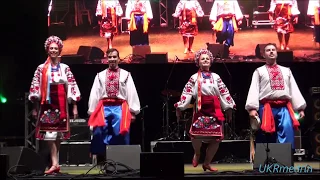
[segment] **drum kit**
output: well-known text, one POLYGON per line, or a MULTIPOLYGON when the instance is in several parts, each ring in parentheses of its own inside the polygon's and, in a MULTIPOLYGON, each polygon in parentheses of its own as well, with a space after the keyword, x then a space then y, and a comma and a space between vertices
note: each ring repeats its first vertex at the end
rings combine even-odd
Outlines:
POLYGON ((159 140, 178 140, 182 141, 186 140, 190 140, 189 134, 189 130, 192 122, 193 109, 193 105, 192 104, 188 105, 187 109, 181 112, 183 114, 182 115, 178 121, 175 115, 176 111, 174 107, 174 103, 178 102, 180 98, 181 94, 180 92, 173 90, 167 89, 169 90, 163 90, 161 93, 164 98, 163 97, 164 100, 162 108, 163 112, 163 117, 162 122, 163 120, 162 133, 162 138, 158 139, 159 140), (176 120, 172 121, 170 120, 170 116, 171 117, 176 120), (171 101, 175 100, 175 102, 171 101))

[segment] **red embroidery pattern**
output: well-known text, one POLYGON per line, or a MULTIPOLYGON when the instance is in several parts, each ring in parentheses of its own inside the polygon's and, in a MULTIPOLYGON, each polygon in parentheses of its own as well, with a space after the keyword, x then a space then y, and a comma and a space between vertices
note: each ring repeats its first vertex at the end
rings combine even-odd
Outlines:
POLYGON ((29 92, 31 95, 31 100, 35 100, 36 98, 36 97, 40 96, 40 75, 41 77, 42 68, 38 67, 34 74, 34 76, 32 80, 29 92))
POLYGON ((76 94, 76 86, 77 86, 74 76, 69 67, 68 66, 65 70, 65 72, 68 82, 68 86, 72 87, 70 88, 71 92, 71 95, 75 96, 76 94))
POLYGON ((280 69, 277 65, 273 66, 266 66, 267 68, 270 80, 270 85, 272 90, 284 90, 284 81, 283 76, 280 69))
POLYGON ((233 104, 234 102, 230 94, 228 89, 221 79, 222 78, 218 78, 217 80, 218 86, 219 91, 221 96, 224 97, 228 104, 233 104))
POLYGON ((174 107, 176 107, 181 104, 184 104, 186 99, 186 95, 192 95, 193 93, 193 88, 195 84, 195 80, 191 78, 190 78, 186 85, 185 86, 183 90, 182 95, 179 102, 175 104, 174 103, 174 107))
POLYGON ((106 92, 108 97, 116 97, 118 95, 119 91, 119 82, 120 74, 120 70, 119 68, 116 70, 112 70, 108 69, 106 75, 106 92))

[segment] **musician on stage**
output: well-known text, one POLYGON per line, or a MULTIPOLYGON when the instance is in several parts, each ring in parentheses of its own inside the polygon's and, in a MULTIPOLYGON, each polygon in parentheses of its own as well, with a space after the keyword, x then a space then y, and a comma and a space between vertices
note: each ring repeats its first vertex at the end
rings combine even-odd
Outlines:
POLYGON ((108 49, 106 53, 107 55, 109 66, 108 68, 98 73, 95 77, 90 94, 88 105, 89 106, 88 113, 90 116, 88 123, 93 132, 93 137, 91 141, 91 154, 100 155, 101 158, 105 158, 105 145, 129 145, 130 141, 130 124, 135 120, 135 116, 140 113, 140 102, 131 73, 123 69, 119 68, 118 64, 120 60, 119 55, 119 51, 116 49, 108 49))
POLYGON ((294 29, 293 24, 299 23, 298 22, 298 14, 299 16, 300 12, 298 9, 298 5, 296 0, 271 0, 269 12, 269 17, 270 21, 274 21, 274 28, 277 33, 280 46, 281 50, 290 50, 289 46, 290 34, 294 32, 294 29))
POLYGON ((266 60, 266 64, 256 69, 253 74, 250 87, 247 98, 245 108, 249 113, 250 118, 258 120, 259 128, 256 133, 256 143, 290 143, 293 150, 295 149, 294 138, 294 130, 298 129, 300 125, 294 114, 295 112, 299 112, 299 119, 304 118, 304 110, 306 107, 306 102, 303 97, 292 73, 289 68, 278 65, 276 61, 277 57, 277 49, 275 44, 267 44, 264 50, 264 56, 266 60))
POLYGON ((149 0, 128 0, 127 4, 125 17, 129 20, 128 27, 129 32, 130 30, 130 44, 131 46, 144 45, 149 45, 149 34, 148 36, 149 28, 149 24, 152 19, 153 19, 153 15, 150 2, 149 0))
POLYGON ((228 57, 229 53, 229 50, 230 46, 234 46, 234 35, 238 30, 238 25, 242 24, 243 15, 237 0, 215 0, 212 7, 210 14, 209 20, 210 20, 217 37, 216 42, 222 44, 224 44, 224 52, 223 57, 228 57))
POLYGON ((308 8, 307 13, 308 17, 309 15, 312 20, 312 24, 314 25, 314 40, 316 43, 320 43, 320 0, 309 0, 308 8))
POLYGON ((194 113, 191 126, 189 132, 191 136, 191 139, 194 150, 194 156, 192 162, 193 166, 197 168, 199 161, 202 142, 208 143, 206 154, 206 157, 202 166, 203 170, 216 171, 218 170, 210 166, 212 160, 218 149, 219 144, 224 137, 223 130, 223 124, 225 120, 223 112, 224 110, 226 113, 226 119, 229 123, 232 118, 232 111, 236 105, 227 88, 221 79, 219 75, 210 71, 211 66, 214 58, 211 52, 205 49, 201 49, 195 53, 195 63, 199 68, 198 72, 191 76, 184 88, 179 102, 175 103, 177 118, 180 119, 182 110, 183 112, 188 106, 193 97, 195 100, 194 113))
POLYGON ((108 49, 112 48, 112 44, 113 38, 118 32, 118 21, 117 16, 122 16, 123 12, 122 8, 118 0, 111 0, 113 1, 107 0, 99 0, 96 9, 96 15, 99 19, 98 22, 100 26, 100 36, 106 38, 108 43, 108 49))
POLYGON ((183 38, 184 48, 185 48, 184 53, 185 54, 189 52, 193 53, 192 47, 194 40, 194 38, 198 33, 197 17, 203 17, 204 13, 198 1, 196 0, 179 0, 181 1, 177 4, 175 12, 172 16, 178 19, 181 15, 181 24, 179 27, 179 31, 183 38))

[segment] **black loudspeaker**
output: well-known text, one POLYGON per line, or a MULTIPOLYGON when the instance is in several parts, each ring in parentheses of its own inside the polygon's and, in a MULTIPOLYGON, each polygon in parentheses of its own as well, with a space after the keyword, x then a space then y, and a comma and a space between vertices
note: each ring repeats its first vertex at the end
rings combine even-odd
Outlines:
POLYGON ((89 141, 91 140, 91 136, 90 127, 88 126, 87 119, 70 119, 70 131, 71 135, 69 140, 67 141, 89 141))
POLYGON ((224 48, 226 47, 222 44, 211 44, 207 43, 207 50, 209 50, 213 55, 213 57, 216 57, 223 58, 224 52, 224 48))
POLYGON ((151 52, 151 47, 148 45, 140 45, 136 46, 132 46, 132 55, 135 56, 140 56, 145 58, 146 56, 146 54, 150 54, 151 52))
MULTIPOLYGON (((284 166, 289 167, 293 166, 293 157, 291 145, 290 143, 268 143, 268 147, 269 151, 268 157, 272 159, 276 164, 284 166)), ((253 168, 256 169, 263 168, 266 160, 267 158, 267 143, 256 143, 255 157, 254 162, 253 168)))
POLYGON ((278 51, 277 63, 278 62, 293 62, 293 57, 294 59, 293 53, 294 52, 290 50, 287 50, 283 51, 278 51))
POLYGON ((310 103, 312 107, 311 110, 312 108, 311 112, 312 116, 310 118, 311 122, 318 122, 316 121, 320 122, 320 87, 314 87, 310 88, 311 99, 311 103, 310 103))
POLYGON ((104 54, 105 54, 100 48, 93 46, 79 46, 77 53, 77 55, 82 55, 84 57, 85 61, 91 61, 100 60, 104 58, 104 54))
MULTIPOLYGON (((320 160, 320 132, 319 132, 314 131, 313 133, 312 131, 312 145, 313 153, 312 151, 313 156, 313 160, 314 159, 320 160)), ((319 131, 320 126, 320 122, 318 122, 318 131, 319 131)))
MULTIPOLYGON (((107 145, 106 148, 106 158, 114 161, 120 165, 116 167, 118 171, 123 171, 121 172, 129 171, 131 169, 138 170, 140 169, 140 160, 141 146, 139 145, 107 145), (131 168, 130 169, 129 170, 127 167, 131 168)), ((115 167, 107 167, 108 170, 113 171, 116 169, 111 169, 115 167)))
POLYGON ((184 153, 182 152, 144 152, 140 154, 140 176, 143 177, 169 177, 180 178, 184 177, 184 153))
POLYGON ((7 177, 7 172, 9 168, 9 155, 5 154, 0 154, 0 179, 6 179, 7 177))
POLYGON ((65 40, 67 39, 67 35, 66 35, 67 33, 66 26, 64 22, 61 22, 57 23, 51 23, 48 30, 49 34, 49 36, 54 35, 54 36, 58 36, 61 40, 65 40))
POLYGON ((83 64, 85 63, 85 59, 83 55, 79 55, 74 54, 70 55, 62 55, 61 58, 61 62, 67 64, 67 65, 76 64, 83 64))
POLYGON ((61 142, 60 152, 59 153, 59 164, 74 165, 85 165, 92 164, 92 159, 90 156, 90 142, 75 142, 63 141, 65 142, 61 142))
POLYGON ((146 57, 145 62, 149 64, 159 64, 168 63, 168 53, 166 52, 152 52, 154 53, 146 54, 146 57))
POLYGON ((9 169, 10 173, 21 174, 37 173, 40 174, 44 173, 46 166, 41 156, 34 151, 28 148, 16 146, 17 147, 4 147, 0 149, 0 153, 9 155, 9 169))
MULTIPOLYGON (((264 48, 265 48, 267 44, 257 44, 256 48, 255 49, 255 56, 260 59, 264 59, 263 54, 264 56, 264 48)), ((277 45, 275 43, 271 43, 275 46, 277 45)))

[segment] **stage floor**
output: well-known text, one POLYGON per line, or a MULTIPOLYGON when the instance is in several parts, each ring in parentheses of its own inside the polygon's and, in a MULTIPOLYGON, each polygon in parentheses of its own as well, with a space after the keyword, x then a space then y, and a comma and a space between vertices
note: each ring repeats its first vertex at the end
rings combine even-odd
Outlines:
MULTIPOLYGON (((274 43, 278 44, 277 36, 273 29, 260 28, 257 29, 249 29, 241 30, 235 34, 235 46, 230 48, 230 57, 234 59, 235 62, 244 61, 244 62, 251 61, 260 61, 254 57, 257 44, 274 43)), ((181 36, 177 31, 162 29, 154 29, 150 31, 149 39, 151 48, 151 52, 168 52, 169 63, 176 59, 176 55, 179 58, 180 62, 191 62, 194 54, 183 54, 184 49, 181 36)), ((319 44, 315 44, 313 40, 313 30, 309 27, 304 29, 298 29, 291 35, 290 44, 289 42, 290 47, 293 52, 296 59, 312 61, 319 60, 319 44)), ((105 52, 107 48, 105 39, 100 37, 97 31, 90 30, 85 32, 79 31, 71 33, 69 33, 67 38, 64 42, 64 48, 61 55, 76 54, 79 46, 96 46, 105 52)), ((123 33, 114 38, 113 46, 120 51, 120 58, 123 59, 124 63, 131 63, 125 58, 132 54, 132 49, 129 43, 129 33, 123 33)), ((212 36, 212 31, 207 30, 205 31, 199 31, 199 34, 195 37, 193 49, 195 51, 201 48, 207 48, 206 43, 215 43, 215 37, 212 36)), ((233 62, 229 60, 228 62, 233 62)))
MULTIPOLYGON (((251 163, 231 163, 223 164, 225 163, 221 163, 217 164, 212 164, 212 167, 218 168, 218 172, 231 172, 229 171, 246 173, 250 174, 250 171, 253 171, 253 164, 251 163)), ((86 174, 88 171, 88 174, 99 174, 100 169, 96 167, 91 170, 92 166, 74 167, 70 166, 66 166, 61 168, 61 172, 63 173, 77 175, 82 174, 86 174)), ((204 172, 200 163, 198 167, 194 167, 190 164, 185 164, 184 168, 185 170, 185 174, 211 174, 208 171, 204 172)), ((312 167, 314 172, 315 171, 319 171, 320 169, 320 162, 295 162, 294 165, 296 167, 305 167, 308 165, 312 167)))

